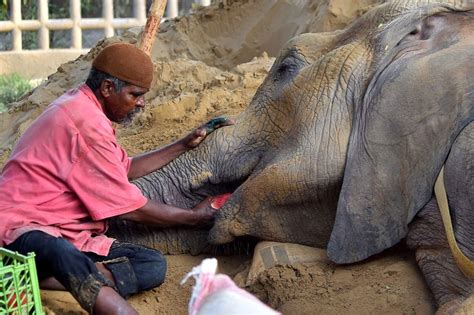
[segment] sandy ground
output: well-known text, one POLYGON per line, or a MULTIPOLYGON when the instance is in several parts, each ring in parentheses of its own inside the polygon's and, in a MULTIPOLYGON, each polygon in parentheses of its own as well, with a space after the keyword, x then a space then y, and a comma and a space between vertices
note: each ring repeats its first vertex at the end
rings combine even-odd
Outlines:
MULTIPOLYGON (((284 314, 356 314, 434 314, 435 310, 431 294, 426 287, 414 261, 413 255, 400 246, 362 263, 348 266, 336 266, 324 260, 308 263, 301 263, 290 266, 276 266, 260 274, 256 284, 247 289, 267 303, 284 314)), ((131 304, 142 314, 186 314, 191 291, 191 280, 182 287, 179 283, 192 267, 199 264, 205 256, 172 255, 167 257, 169 265, 167 279, 161 287, 130 298, 131 304)), ((85 314, 69 293, 56 291, 42 291, 42 296, 47 314, 85 314)), ((251 260, 249 256, 227 256, 219 258, 219 271, 230 275, 238 283, 245 277, 251 260)))
MULTIPOLYGON (((288 39, 299 33, 329 31, 341 28, 380 1, 362 0, 348 2, 344 0, 282 1, 228 1, 214 7, 199 10, 193 15, 163 24, 152 52, 156 70, 154 86, 147 95, 147 109, 128 129, 118 128, 119 140, 131 156, 170 142, 210 118, 223 114, 235 116, 246 107, 271 66, 279 49, 288 39)), ((309 263, 301 263, 290 266, 276 266, 261 273, 256 283, 246 288, 267 303, 286 314, 406 314, 434 314, 434 302, 414 261, 414 255, 401 245, 363 263, 347 266, 336 266, 324 259, 309 263)), ((22 133, 52 100, 68 89, 84 81, 93 58, 107 42, 119 40, 134 42, 139 30, 131 30, 124 38, 108 40, 98 44, 90 53, 62 66, 43 84, 13 106, 9 113, 0 115, 0 165, 4 164, 15 142, 22 133)), ((181 288, 178 283, 192 267, 200 263, 204 256, 175 255, 168 256, 169 270, 166 282, 159 288, 135 296, 129 299, 141 314, 185 314, 190 294, 190 283, 181 288)), ((42 291, 42 296, 47 314, 82 314, 81 310, 67 292, 42 291)), ((219 257, 220 271, 235 277, 236 282, 243 285, 252 259, 251 255, 219 257)))

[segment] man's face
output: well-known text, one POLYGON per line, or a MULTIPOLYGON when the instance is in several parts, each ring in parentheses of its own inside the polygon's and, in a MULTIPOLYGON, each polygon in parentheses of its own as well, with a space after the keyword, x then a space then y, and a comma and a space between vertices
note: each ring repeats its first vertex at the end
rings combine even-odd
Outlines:
POLYGON ((144 95, 148 90, 148 89, 132 85, 127 85, 122 88, 120 92, 116 91, 114 86, 111 81, 111 86, 108 97, 105 100, 105 112, 107 116, 111 121, 127 125, 132 121, 134 116, 144 108, 145 104, 144 99, 144 95))

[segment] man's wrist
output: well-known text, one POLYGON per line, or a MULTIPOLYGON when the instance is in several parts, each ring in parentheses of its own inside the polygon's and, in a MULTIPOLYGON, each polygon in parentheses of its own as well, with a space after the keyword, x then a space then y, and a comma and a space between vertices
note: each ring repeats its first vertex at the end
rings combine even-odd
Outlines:
POLYGON ((196 225, 201 222, 202 218, 202 216, 199 212, 191 210, 189 211, 189 215, 186 221, 186 224, 192 226, 196 225))
POLYGON ((179 153, 184 153, 190 150, 191 149, 186 143, 185 138, 182 138, 174 143, 175 145, 175 150, 179 153))

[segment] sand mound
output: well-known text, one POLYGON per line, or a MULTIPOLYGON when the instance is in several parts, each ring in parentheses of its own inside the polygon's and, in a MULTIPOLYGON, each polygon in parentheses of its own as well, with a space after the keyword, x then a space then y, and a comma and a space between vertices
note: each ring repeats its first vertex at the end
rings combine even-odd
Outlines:
MULTIPOLYGON (((152 52, 156 72, 154 86, 146 97, 147 109, 128 129, 118 128, 119 140, 131 156, 172 141, 211 117, 223 114, 236 115, 246 107, 271 66, 280 47, 293 36, 301 33, 330 31, 344 27, 380 0, 309 0, 276 1, 246 0, 236 1, 226 0, 212 7, 200 9, 194 14, 163 24, 152 52)), ((258 282, 247 289, 286 314, 336 314, 346 310, 353 314, 406 313, 433 314, 433 302, 415 266, 413 256, 403 251, 399 253, 391 253, 363 264, 339 267, 323 262, 299 264, 292 266, 275 266, 259 276, 258 282)), ((91 61, 101 48, 113 41, 136 42, 139 30, 131 30, 122 37, 103 40, 86 55, 61 66, 47 81, 15 104, 8 113, 0 115, 0 165, 3 165, 16 140, 49 103, 65 91, 83 82, 87 76, 91 61)), ((165 285, 131 298, 131 302, 141 314, 185 314, 190 292, 189 285, 182 289, 178 284, 183 276, 204 257, 169 256, 169 271, 165 285)), ((42 295, 49 314, 79 314, 83 313, 68 293, 43 291, 42 295)), ((221 271, 236 277, 237 281, 244 277, 250 257, 220 257, 221 271)))

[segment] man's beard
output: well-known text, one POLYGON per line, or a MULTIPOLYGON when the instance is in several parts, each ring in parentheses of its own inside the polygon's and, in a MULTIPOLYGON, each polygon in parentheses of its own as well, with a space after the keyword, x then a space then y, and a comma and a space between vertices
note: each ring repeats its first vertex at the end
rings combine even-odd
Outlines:
POLYGON ((139 107, 136 107, 136 108, 129 112, 126 116, 116 122, 126 127, 127 127, 131 125, 136 115, 142 111, 143 110, 139 107))

